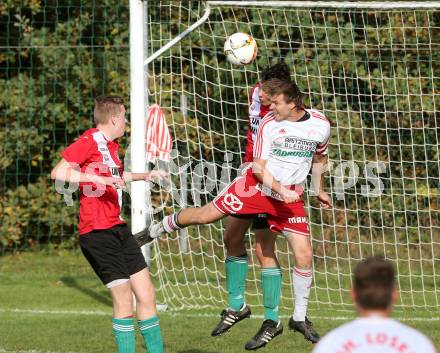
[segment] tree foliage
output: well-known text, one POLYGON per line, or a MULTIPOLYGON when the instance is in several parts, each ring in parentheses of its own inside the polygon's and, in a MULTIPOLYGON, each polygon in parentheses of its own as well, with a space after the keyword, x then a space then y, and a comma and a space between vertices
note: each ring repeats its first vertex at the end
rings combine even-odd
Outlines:
MULTIPOLYGON (((328 236, 343 240, 365 230, 366 237, 381 238, 387 229, 407 229, 399 240, 417 242, 430 238, 424 232, 429 228, 438 233, 439 222, 438 184, 439 180, 439 119, 436 110, 440 105, 438 79, 440 69, 439 14, 434 11, 390 11, 290 10, 286 12, 231 8, 222 10, 214 9, 208 21, 149 67, 149 100, 159 103, 167 112, 176 147, 183 156, 223 164, 225 150, 240 155, 246 134, 247 104, 250 86, 258 80, 258 71, 281 58, 292 66, 295 79, 305 93, 307 104, 323 110, 332 122, 331 159, 338 163, 356 160, 363 167, 369 162, 383 161, 387 167, 382 177, 387 192, 380 198, 361 197, 360 186, 368 183, 363 172, 342 201, 336 200, 334 212, 312 212, 312 221, 334 226, 324 229, 328 236), (223 42, 226 35, 238 31, 250 32, 259 41, 258 61, 250 68, 230 67, 222 53, 223 42), (184 114, 180 110, 182 96, 188 97, 188 113, 184 114)), ((0 246, 4 249, 22 248, 39 241, 61 242, 75 233, 75 207, 66 208, 60 196, 56 193, 48 176, 62 149, 92 124, 93 97, 103 93, 117 93, 129 100, 128 3, 114 0, 99 1, 7 0, 0 5, 0 92, 0 130, 1 201, 0 246)), ((153 52, 197 20, 203 12, 203 2, 182 0, 149 2, 149 51, 153 52)), ((327 186, 335 188, 333 176, 327 186)))

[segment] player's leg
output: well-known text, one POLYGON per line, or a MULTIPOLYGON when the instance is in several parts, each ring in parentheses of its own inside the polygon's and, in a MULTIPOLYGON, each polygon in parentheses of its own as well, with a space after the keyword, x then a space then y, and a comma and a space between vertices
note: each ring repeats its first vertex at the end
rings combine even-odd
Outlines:
POLYGON ((285 232, 284 234, 294 254, 295 260, 295 265, 292 271, 292 282, 295 300, 295 307, 294 312, 289 321, 289 328, 302 333, 306 339, 314 343, 318 341, 320 337, 318 333, 314 329, 311 322, 306 317, 308 302, 312 280, 312 268, 313 252, 309 236, 296 233, 285 232))
POLYGON ((118 353, 135 353, 135 337, 132 300, 132 293, 129 279, 128 281, 110 288, 109 289, 112 297, 113 305, 113 317, 112 321, 113 331, 118 349, 118 353))
POLYGON ((113 287, 109 288, 110 293, 112 298, 113 306, 113 314, 114 318, 124 318, 133 316, 132 296, 132 292, 129 279, 127 281, 121 284, 116 285, 113 287))
POLYGON ((127 271, 130 276, 130 281, 131 289, 135 296, 136 300, 136 313, 138 320, 138 327, 143 337, 146 348, 149 353, 163 353, 163 344, 159 321, 156 310, 155 290, 144 258, 138 245, 129 231, 127 227, 121 231, 123 251, 127 271))
POLYGON ((275 254, 275 248, 276 234, 270 231, 266 218, 257 216, 254 220, 254 226, 256 238, 256 255, 262 268, 261 276, 263 297, 264 313, 264 319, 261 327, 255 336, 245 344, 245 349, 250 350, 254 350, 263 347, 272 339, 283 332, 283 328, 279 318, 279 312, 278 312, 281 293, 281 270, 275 254))
POLYGON ((109 290, 112 296, 114 313, 112 321, 113 331, 118 349, 118 353, 133 353, 135 350, 135 335, 133 318, 132 297, 132 293, 129 278, 129 274, 127 273, 119 235, 117 230, 119 226, 104 230, 96 230, 80 236, 79 240, 82 252, 96 273, 103 283, 109 290))
POLYGON ((278 323, 279 319, 278 310, 281 292, 281 271, 275 252, 275 248, 276 234, 270 231, 269 227, 265 218, 260 217, 255 219, 254 224, 256 240, 256 255, 262 268, 261 276, 263 297, 264 313, 264 320, 272 320, 278 323))
POLYGON ((147 268, 146 268, 130 276, 130 280, 133 292, 134 292, 136 300, 136 315, 139 320, 144 320, 157 315, 156 308, 156 304, 155 289, 151 280, 149 272, 147 268))
POLYGON ((214 205, 212 201, 210 203, 202 207, 195 207, 185 208, 171 215, 167 216, 161 221, 152 225, 149 230, 149 236, 153 239, 158 237, 164 233, 170 233, 192 225, 198 225, 209 224, 225 217, 226 213, 220 212, 214 205))
MULTIPOLYGON (((185 208, 178 212, 164 218, 161 222, 154 224, 150 227, 147 242, 151 241, 158 237, 163 233, 169 233, 191 225, 199 225, 211 223, 223 218, 228 214, 252 214, 254 210, 259 210, 262 205, 258 203, 258 191, 254 185, 257 182, 248 175, 247 177, 242 176, 238 177, 227 187, 210 203, 200 208, 185 208)), ((134 236, 139 239, 137 235, 134 236)))
POLYGON ((244 242, 244 238, 249 227, 252 221, 252 217, 238 218, 234 216, 228 216, 224 236, 224 241, 227 255, 225 263, 226 280, 228 293, 228 308, 222 311, 221 316, 221 320, 211 333, 212 336, 217 336, 229 330, 233 325, 246 318, 250 317, 251 313, 249 308, 244 301, 244 295, 246 284, 246 279, 248 268, 248 259, 244 242))
POLYGON ((228 295, 228 302, 229 308, 235 311, 239 311, 242 307, 244 303, 244 296, 248 266, 248 259, 244 239, 245 235, 251 224, 253 218, 238 218, 232 216, 228 217, 224 237, 224 243, 227 255, 225 264, 228 295))
POLYGON ((130 277, 130 281, 132 285, 132 289, 135 295, 136 301, 136 313, 138 320, 138 327, 143 337, 146 348, 149 353, 163 353, 163 343, 159 321, 156 310, 155 290, 150 277, 148 269, 145 268, 130 277))

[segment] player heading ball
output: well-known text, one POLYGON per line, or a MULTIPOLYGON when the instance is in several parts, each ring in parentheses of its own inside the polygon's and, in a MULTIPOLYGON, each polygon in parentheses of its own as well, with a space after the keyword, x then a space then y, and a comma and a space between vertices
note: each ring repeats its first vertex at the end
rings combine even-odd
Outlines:
MULTIPOLYGON (((314 109, 306 109, 302 100, 302 95, 295 82, 286 82, 274 78, 263 83, 262 91, 271 98, 270 110, 274 113, 267 115, 258 128, 257 137, 254 147, 252 168, 246 170, 230 184, 211 203, 199 208, 186 208, 177 213, 167 216, 160 222, 151 226, 149 236, 143 236, 143 240, 151 241, 165 232, 169 233, 190 225, 207 224, 218 220, 229 214, 255 214, 266 213, 270 228, 273 232, 280 233, 286 238, 295 256, 295 266, 292 270, 295 296, 295 311, 289 322, 289 328, 303 333, 305 337, 313 342, 317 342, 319 338, 306 317, 307 304, 312 280, 312 252, 308 219, 302 199, 306 178, 311 168, 315 194, 321 206, 327 208, 332 206, 330 197, 324 190, 323 178, 327 163, 328 146, 330 133, 330 123, 322 113, 314 109)), ((246 344, 245 348, 251 350, 258 349, 283 331, 281 321, 266 320, 254 338, 246 344)))

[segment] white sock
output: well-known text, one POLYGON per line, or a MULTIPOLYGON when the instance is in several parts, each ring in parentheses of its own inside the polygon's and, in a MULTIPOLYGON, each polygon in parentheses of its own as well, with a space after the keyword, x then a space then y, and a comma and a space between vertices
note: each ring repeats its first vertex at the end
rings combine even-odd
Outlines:
POLYGON ((177 230, 179 230, 183 228, 179 226, 177 222, 177 217, 178 213, 174 213, 174 214, 167 216, 162 220, 162 224, 163 228, 166 233, 171 233, 177 230))
POLYGON ((307 313, 308 302, 312 280, 312 269, 299 269, 294 267, 292 274, 292 278, 295 300, 295 306, 293 316, 294 321, 305 321, 306 311, 307 313))

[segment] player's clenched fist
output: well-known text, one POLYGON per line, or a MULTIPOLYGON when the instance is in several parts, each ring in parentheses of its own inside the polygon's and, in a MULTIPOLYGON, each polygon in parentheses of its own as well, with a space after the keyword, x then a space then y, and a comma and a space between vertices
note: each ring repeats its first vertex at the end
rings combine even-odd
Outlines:
POLYGON ((331 199, 327 192, 321 191, 317 196, 317 198, 322 208, 328 208, 332 207, 332 204, 331 199))
POLYGON ((299 194, 296 191, 284 188, 282 188, 281 191, 281 196, 284 202, 288 204, 289 203, 297 202, 300 198, 299 194))

